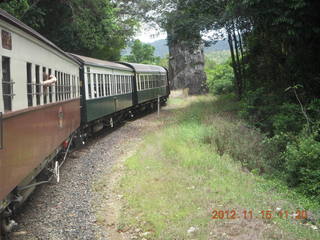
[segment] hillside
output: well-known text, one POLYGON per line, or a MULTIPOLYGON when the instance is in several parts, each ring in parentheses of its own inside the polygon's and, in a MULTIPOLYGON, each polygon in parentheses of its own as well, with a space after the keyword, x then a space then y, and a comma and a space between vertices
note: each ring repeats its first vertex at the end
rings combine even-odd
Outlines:
MULTIPOLYGON (((163 57, 167 55, 169 52, 166 39, 162 39, 149 43, 147 43, 155 47, 155 56, 163 57)), ((217 51, 229 50, 228 42, 225 40, 220 40, 215 44, 209 47, 206 47, 205 49, 205 53, 209 53, 217 51)), ((122 51, 122 56, 129 55, 131 50, 130 47, 128 47, 122 51)))

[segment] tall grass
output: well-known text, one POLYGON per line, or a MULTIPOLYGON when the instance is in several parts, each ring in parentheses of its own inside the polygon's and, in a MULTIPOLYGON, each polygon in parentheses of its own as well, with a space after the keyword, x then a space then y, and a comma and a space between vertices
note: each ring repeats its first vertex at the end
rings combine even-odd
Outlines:
POLYGON ((248 171, 261 172, 263 167, 264 146, 262 142, 262 136, 256 131, 237 119, 233 114, 239 107, 231 95, 217 99, 207 96, 194 98, 183 101, 184 108, 178 108, 180 101, 173 101, 173 105, 177 105, 177 109, 171 114, 163 129, 148 136, 135 154, 126 161, 126 175, 122 180, 119 189, 123 194, 127 203, 119 225, 120 230, 125 226, 137 226, 146 232, 150 232, 149 239, 211 239, 235 236, 248 239, 251 235, 258 239, 320 239, 319 233, 294 221, 279 218, 275 217, 267 222, 261 218, 260 210, 270 210, 274 212, 277 207, 291 211, 297 208, 315 208, 320 206, 292 192, 278 182, 270 181, 248 171), (211 213, 214 209, 221 210, 236 210, 240 218, 235 220, 211 220, 211 213), (252 223, 244 220, 241 214, 244 209, 252 209, 256 218, 252 223), (250 169, 250 164, 261 166, 258 170, 250 169), (192 226, 196 229, 191 235, 188 231, 192 226))

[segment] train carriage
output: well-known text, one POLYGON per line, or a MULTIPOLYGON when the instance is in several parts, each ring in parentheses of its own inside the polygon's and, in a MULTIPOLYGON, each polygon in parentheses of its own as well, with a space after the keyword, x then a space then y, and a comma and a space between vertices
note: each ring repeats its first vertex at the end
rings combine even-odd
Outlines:
POLYGON ((160 66, 143 64, 122 62, 126 65, 132 68, 135 73, 134 84, 135 93, 134 98, 134 105, 137 106, 156 101, 159 97, 162 102, 166 101, 170 93, 169 89, 168 74, 167 70, 163 67, 160 66))
POLYGON ((132 100, 133 92, 132 84, 134 75, 132 69, 122 64, 101 60, 88 57, 72 54, 76 58, 82 63, 82 68, 81 81, 83 82, 82 86, 82 95, 84 96, 82 104, 82 120, 83 126, 95 124, 94 132, 99 130, 107 125, 113 125, 112 121, 114 121, 118 118, 125 118, 133 104, 132 100))
POLYGON ((62 147, 62 143, 69 138, 71 134, 80 127, 80 95, 79 72, 80 63, 68 54, 64 52, 48 40, 35 31, 4 11, 0 9, 0 53, 1 57, 0 72, 2 79, 0 86, 0 205, 0 223, 2 214, 8 215, 9 211, 8 206, 13 202, 20 202, 24 200, 36 184, 35 176, 53 159, 62 147), (55 84, 43 85, 44 81, 48 79, 51 74, 58 80, 55 84))

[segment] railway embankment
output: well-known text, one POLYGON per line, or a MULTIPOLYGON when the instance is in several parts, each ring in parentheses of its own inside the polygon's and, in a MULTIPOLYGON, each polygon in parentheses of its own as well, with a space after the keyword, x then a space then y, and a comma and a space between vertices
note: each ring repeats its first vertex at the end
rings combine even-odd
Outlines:
POLYGON ((96 212, 98 224, 114 235, 112 239, 280 239, 320 239, 320 233, 316 222, 319 217, 319 203, 310 200, 286 187, 281 181, 265 176, 257 170, 246 167, 246 160, 260 162, 264 153, 263 136, 236 116, 240 107, 231 96, 215 97, 210 96, 192 97, 175 96, 170 99, 168 106, 163 109, 158 119, 155 114, 144 119, 144 127, 149 130, 140 136, 138 141, 130 144, 123 155, 119 157, 111 172, 107 172, 93 185, 98 197, 96 212))

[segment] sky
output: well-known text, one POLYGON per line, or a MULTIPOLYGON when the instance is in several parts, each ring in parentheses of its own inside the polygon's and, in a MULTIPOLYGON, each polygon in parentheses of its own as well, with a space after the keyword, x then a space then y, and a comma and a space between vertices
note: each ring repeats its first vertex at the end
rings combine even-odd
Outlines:
POLYGON ((156 41, 162 39, 166 39, 167 35, 166 32, 164 32, 157 28, 150 26, 145 25, 141 27, 139 32, 137 33, 136 38, 143 42, 148 43, 156 41))

